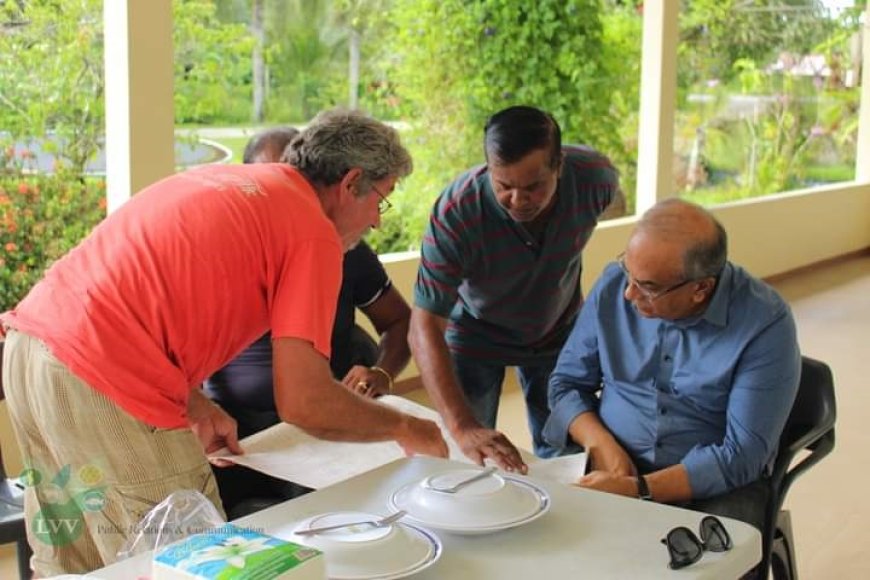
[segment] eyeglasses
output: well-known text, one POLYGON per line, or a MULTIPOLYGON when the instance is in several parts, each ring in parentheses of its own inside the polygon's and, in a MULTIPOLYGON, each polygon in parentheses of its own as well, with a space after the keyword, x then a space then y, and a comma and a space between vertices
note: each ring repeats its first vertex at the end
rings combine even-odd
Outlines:
POLYGON ((700 539, 687 527, 681 526, 673 529, 660 541, 667 546, 670 557, 669 567, 676 570, 689 566, 701 559, 704 551, 723 552, 732 549, 732 541, 722 522, 714 516, 705 516, 700 522, 700 539))
POLYGON ((688 284, 697 281, 690 278, 668 287, 662 290, 656 291, 651 290, 640 283, 631 275, 625 264, 625 256, 622 252, 617 258, 617 262, 625 275, 627 280, 628 285, 633 285, 643 297, 645 299, 651 303, 674 291, 688 284))
POLYGON ((388 211, 392 206, 392 205, 383 193, 372 182, 371 187, 376 193, 379 197, 378 204, 378 211, 381 216, 388 211))

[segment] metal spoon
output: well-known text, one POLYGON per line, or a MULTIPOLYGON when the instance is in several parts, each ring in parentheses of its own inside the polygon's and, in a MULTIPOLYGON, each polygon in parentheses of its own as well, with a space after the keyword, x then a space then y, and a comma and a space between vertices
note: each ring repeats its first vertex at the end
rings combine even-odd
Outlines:
POLYGON ((427 484, 428 488, 434 491, 451 494, 455 493, 464 487, 472 483, 485 478, 491 475, 497 471, 497 467, 491 466, 469 478, 458 482, 450 487, 438 487, 427 484))
POLYGON ((296 535, 303 536, 311 535, 343 528, 364 525, 368 525, 374 528, 378 528, 385 527, 397 521, 406 515, 407 511, 401 510, 378 520, 371 520, 351 522, 340 524, 311 528, 294 532, 296 535))

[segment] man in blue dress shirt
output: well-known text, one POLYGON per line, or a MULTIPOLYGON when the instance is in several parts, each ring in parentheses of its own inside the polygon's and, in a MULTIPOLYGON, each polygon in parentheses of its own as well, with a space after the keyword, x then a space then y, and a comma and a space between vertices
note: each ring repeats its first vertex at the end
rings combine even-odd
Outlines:
POLYGON ((579 486, 635 497, 682 504, 761 525, 765 487, 755 482, 772 467, 779 437, 794 400, 799 382, 800 358, 794 321, 788 306, 774 290, 727 260, 727 235, 719 222, 702 207, 680 200, 664 200, 644 214, 630 238, 625 253, 607 267, 588 298, 548 382, 551 413, 543 434, 555 446, 581 445, 588 453, 591 471, 578 479, 579 486))

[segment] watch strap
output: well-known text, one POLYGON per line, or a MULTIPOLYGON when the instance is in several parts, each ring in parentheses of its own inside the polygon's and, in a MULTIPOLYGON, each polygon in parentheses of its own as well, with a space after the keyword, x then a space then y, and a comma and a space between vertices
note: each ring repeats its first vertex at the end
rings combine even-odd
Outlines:
POLYGON ((650 501, 653 499, 648 485, 646 480, 643 475, 639 475, 636 477, 638 493, 638 498, 643 500, 650 501))

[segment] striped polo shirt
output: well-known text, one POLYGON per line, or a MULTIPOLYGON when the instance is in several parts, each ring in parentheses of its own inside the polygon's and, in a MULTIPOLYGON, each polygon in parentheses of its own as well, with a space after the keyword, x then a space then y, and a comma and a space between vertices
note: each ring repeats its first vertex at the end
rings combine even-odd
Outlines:
POLYGON ((582 302, 580 283, 581 253, 602 213, 618 191, 618 172, 606 157, 588 147, 567 146, 552 213, 540 244, 497 203, 486 166, 476 167, 463 174, 442 192, 434 205, 422 244, 420 265, 414 291, 414 301, 417 306, 449 320, 446 338, 449 347, 455 354, 507 365, 535 364, 557 355, 571 329, 582 302))

